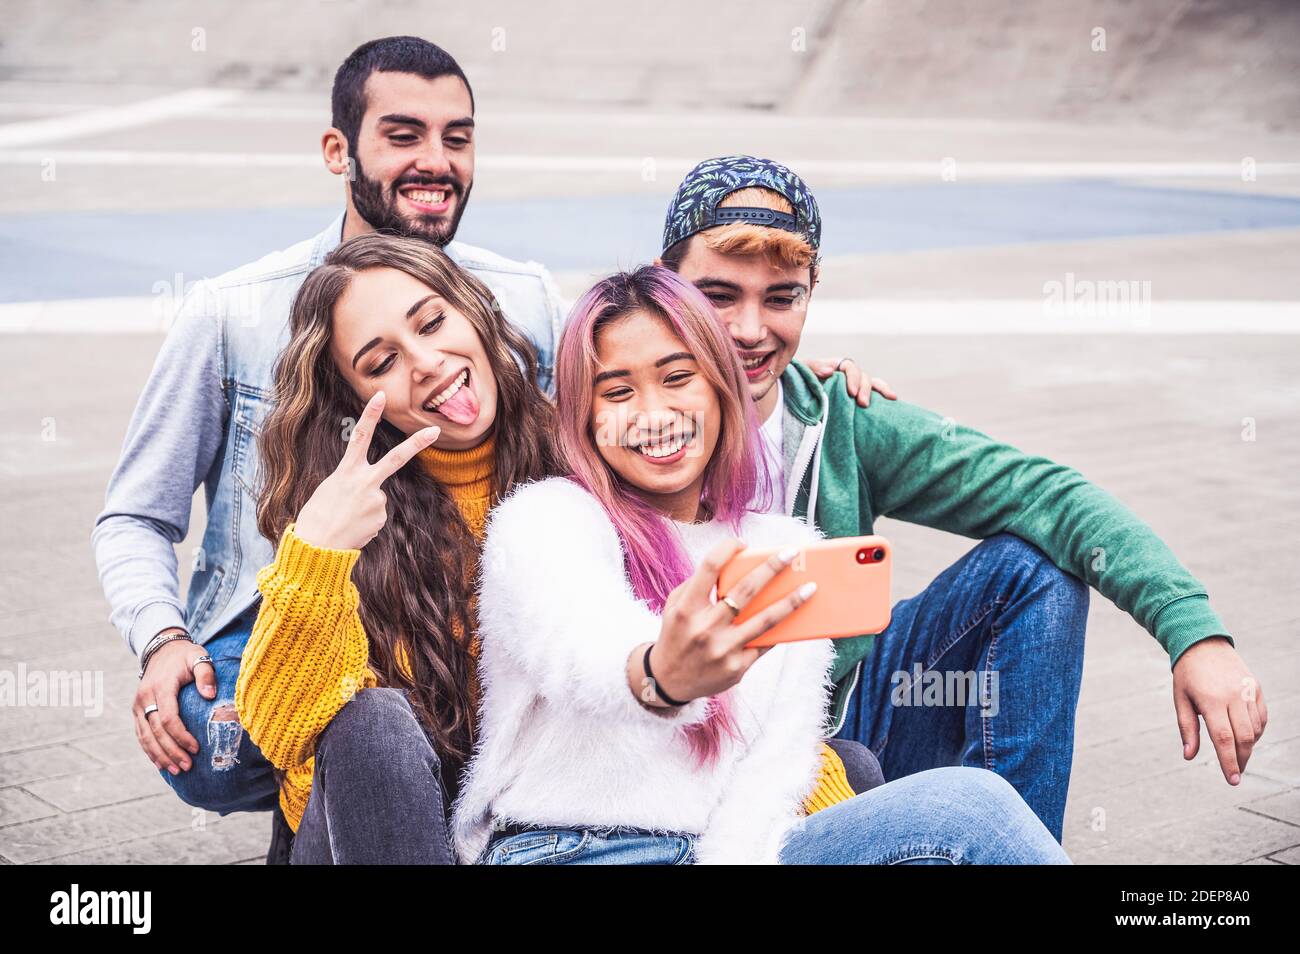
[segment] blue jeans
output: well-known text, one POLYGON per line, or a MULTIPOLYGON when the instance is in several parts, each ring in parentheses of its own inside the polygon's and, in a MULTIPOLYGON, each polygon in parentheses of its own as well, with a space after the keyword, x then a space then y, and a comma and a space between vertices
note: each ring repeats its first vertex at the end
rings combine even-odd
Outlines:
POLYGON ((874 752, 889 783, 940 767, 961 765, 989 770, 1008 780, 1059 843, 1061 836, 1073 754, 1074 724, 1080 687, 1089 594, 1086 584, 1054 566, 1040 550, 1008 533, 983 540, 917 595, 894 605, 891 622, 862 664, 861 676, 849 700, 838 737, 858 740, 874 752))
POLYGON ((893 781, 806 817, 786 840, 780 858, 782 865, 848 865, 939 864, 1010 865, 1071 864, 1061 845, 1005 778, 984 769, 961 766, 930 769, 893 781))
POLYGON ((632 828, 558 828, 518 833, 492 840, 476 863, 494 865, 683 865, 693 864, 696 836, 691 834, 658 834, 632 828))
MULTIPOLYGON (((787 839, 780 856, 782 865, 976 864, 987 865, 1071 863, 1061 846, 1008 782, 991 771, 969 767, 947 767, 920 772, 871 790, 802 819, 787 839)), ((639 865, 694 863, 695 835, 665 835, 635 830, 552 828, 494 838, 479 860, 479 864, 516 865, 604 864, 639 865)))
POLYGON ((199 743, 200 751, 191 757, 191 768, 174 776, 164 769, 159 774, 187 804, 223 815, 241 811, 273 811, 278 803, 278 788, 273 768, 240 725, 234 705, 234 693, 243 651, 258 613, 256 604, 203 646, 214 662, 217 689, 214 700, 204 699, 193 682, 181 688, 179 699, 179 713, 187 729, 199 743))

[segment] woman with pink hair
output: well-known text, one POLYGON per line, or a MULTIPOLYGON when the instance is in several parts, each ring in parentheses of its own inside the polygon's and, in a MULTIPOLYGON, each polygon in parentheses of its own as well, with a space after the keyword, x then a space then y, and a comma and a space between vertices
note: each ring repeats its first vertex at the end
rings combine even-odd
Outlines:
POLYGON ((707 298, 667 269, 649 266, 602 280, 575 305, 557 352, 557 441, 568 475, 520 486, 490 516, 481 562, 479 613, 481 702, 478 739, 453 812, 452 836, 460 862, 498 864, 643 864, 909 861, 916 826, 967 861, 1062 861, 1061 848, 1010 786, 992 772, 971 768, 935 769, 855 796, 847 786, 828 784, 823 761, 832 644, 819 639, 755 650, 746 645, 791 613, 816 590, 811 581, 739 626, 732 623, 740 609, 818 535, 811 527, 771 509, 758 426, 739 357, 707 298), (742 545, 780 549, 722 601, 716 600, 717 573, 742 545), (953 800, 942 812, 912 810, 926 791, 953 800), (979 838, 994 823, 1012 847, 979 838))

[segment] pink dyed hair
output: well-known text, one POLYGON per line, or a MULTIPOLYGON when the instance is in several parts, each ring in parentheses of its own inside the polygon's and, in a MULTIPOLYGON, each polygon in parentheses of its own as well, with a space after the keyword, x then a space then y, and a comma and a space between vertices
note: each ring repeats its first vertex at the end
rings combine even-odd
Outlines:
MULTIPOLYGON (((713 516, 726 522, 736 533, 745 511, 769 508, 773 490, 766 466, 758 455, 764 453, 758 422, 742 366, 732 341, 708 299, 692 285, 665 268, 648 265, 602 279, 577 302, 569 316, 556 354, 557 447, 572 479, 599 500, 624 544, 625 568, 634 593, 660 614, 671 591, 693 573, 693 567, 668 519, 608 466, 598 451, 593 426, 593 380, 599 371, 596 340, 603 327, 637 311, 663 319, 696 359, 699 371, 715 390, 720 406, 719 434, 715 449, 704 470, 701 499, 713 516)), ((723 733, 740 738, 727 693, 711 698, 707 719, 687 729, 687 739, 699 767, 714 764, 720 752, 723 733)))

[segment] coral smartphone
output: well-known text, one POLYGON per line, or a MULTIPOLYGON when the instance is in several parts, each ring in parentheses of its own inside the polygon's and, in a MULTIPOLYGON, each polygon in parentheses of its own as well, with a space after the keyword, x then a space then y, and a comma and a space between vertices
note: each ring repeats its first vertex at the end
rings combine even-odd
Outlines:
MULTIPOLYGON (((892 556, 889 542, 881 536, 874 535, 815 541, 802 549, 797 557, 743 606, 733 623, 741 624, 809 581, 816 581, 818 588, 808 601, 747 646, 760 647, 815 638, 840 638, 880 632, 890 623, 892 556)), ((721 570, 717 586, 720 601, 750 572, 782 548, 748 548, 736 554, 721 570)))

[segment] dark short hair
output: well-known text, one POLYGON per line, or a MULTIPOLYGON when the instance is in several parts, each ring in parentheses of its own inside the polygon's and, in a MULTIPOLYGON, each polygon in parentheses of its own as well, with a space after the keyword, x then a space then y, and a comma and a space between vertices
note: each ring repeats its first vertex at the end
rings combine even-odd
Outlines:
POLYGON ((471 101, 471 113, 474 107, 474 96, 468 80, 456 60, 442 48, 422 38, 411 36, 393 36, 370 41, 361 45, 348 56, 336 72, 333 84, 331 101, 333 126, 343 132, 351 147, 355 147, 367 105, 365 86, 370 75, 375 72, 395 72, 415 74, 431 80, 446 76, 457 76, 465 85, 471 101))
POLYGON ((691 235, 674 243, 660 254, 662 265, 675 273, 680 271, 681 264, 689 247, 691 235))

